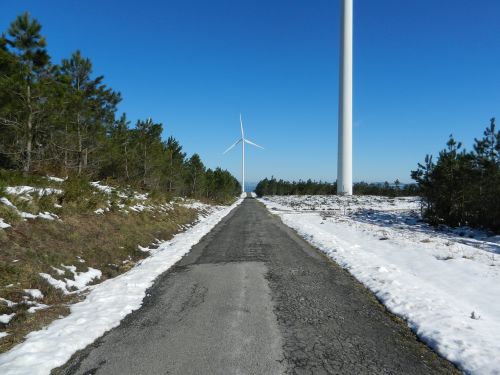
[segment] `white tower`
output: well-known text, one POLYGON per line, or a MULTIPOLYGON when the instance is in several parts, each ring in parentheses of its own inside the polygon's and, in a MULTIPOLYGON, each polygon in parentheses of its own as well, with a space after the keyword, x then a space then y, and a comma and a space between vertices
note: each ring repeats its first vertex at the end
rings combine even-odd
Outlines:
POLYGON ((339 102, 338 146, 338 165, 337 188, 337 194, 352 195, 352 98, 353 94, 352 83, 353 59, 353 0, 341 0, 341 40, 340 63, 340 79, 339 102))
POLYGON ((263 149, 263 147, 258 145, 255 143, 245 138, 243 124, 242 120, 242 116, 240 113, 240 122, 241 138, 238 140, 225 151, 224 154, 226 153, 237 145, 241 142, 242 144, 242 176, 241 181, 242 195, 245 194, 245 143, 263 149))

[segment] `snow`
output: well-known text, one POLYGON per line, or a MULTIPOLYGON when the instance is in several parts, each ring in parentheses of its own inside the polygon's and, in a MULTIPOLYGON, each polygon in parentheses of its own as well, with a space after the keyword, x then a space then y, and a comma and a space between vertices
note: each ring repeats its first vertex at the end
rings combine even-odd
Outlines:
POLYGON ((309 242, 324 252, 368 287, 389 310, 403 318, 422 340, 465 372, 472 374, 499 374, 500 338, 500 243, 497 236, 491 236, 487 233, 470 229, 433 228, 419 220, 419 198, 346 197, 334 196, 272 197, 262 199, 269 209, 279 215, 283 222, 294 229, 309 242))
POLYGON ((68 288, 75 288, 79 290, 83 288, 90 283, 95 279, 100 279, 103 273, 99 270, 91 267, 88 267, 88 271, 84 272, 80 272, 72 271, 74 274, 74 280, 69 279, 65 279, 68 288))
POLYGON ((68 293, 67 289, 66 284, 64 281, 53 278, 50 274, 43 273, 39 273, 40 276, 44 279, 53 287, 61 290, 66 294, 68 293))
POLYGON ((0 339, 9 335, 7 332, 0 332, 0 339))
MULTIPOLYGON (((14 209, 22 218, 27 219, 31 219, 42 218, 48 220, 53 220, 58 219, 60 218, 56 215, 52 213, 48 212, 41 212, 35 215, 30 213, 19 211, 15 205, 11 203, 8 199, 4 197, 0 197, 0 203, 2 203, 14 209)), ((2 226, 0 222, 0 228, 6 228, 11 225, 6 223, 2 226)), ((0 220, 3 224, 3 219, 0 219, 0 220)))
POLYGON ((60 189, 50 188, 42 188, 27 186, 16 186, 14 187, 6 187, 5 190, 6 193, 12 195, 25 195, 35 193, 40 196, 55 194, 61 194, 64 192, 60 189))
POLYGON ((35 306, 30 307, 27 311, 29 313, 35 313, 36 311, 44 309, 49 307, 48 305, 39 303, 36 303, 35 306))
POLYGON ((52 213, 48 212, 41 212, 36 216, 47 220, 54 220, 59 218, 58 216, 52 213))
POLYGON ((0 298, 0 302, 2 302, 6 304, 8 308, 9 307, 13 307, 17 305, 18 304, 14 302, 4 298, 0 298))
POLYGON ((182 207, 183 206, 187 208, 198 210, 203 210, 210 206, 199 201, 191 200, 190 200, 186 202, 188 203, 182 203, 182 207))
POLYGON ((11 227, 11 225, 5 222, 4 221, 1 217, 0 219, 0 229, 3 229, 11 227))
POLYGON ((8 199, 4 197, 0 197, 0 202, 3 203, 3 204, 8 206, 17 210, 17 209, 8 199))
POLYGON ((205 235, 224 217, 242 201, 240 200, 228 207, 214 207, 211 214, 203 218, 195 225, 186 231, 178 234, 168 241, 162 242, 158 248, 151 251, 151 255, 143 260, 128 272, 99 284, 90 287, 90 292, 84 300, 71 306, 71 313, 67 317, 54 321, 45 329, 28 334, 25 341, 4 354, 0 354, 0 373, 7 375, 24 375, 49 374, 51 369, 65 363, 73 353, 85 347, 110 329, 117 326, 124 317, 141 307, 146 290, 152 285, 155 279, 183 257, 205 235))
MULTIPOLYGON (((43 273, 38 274, 46 280, 49 284, 55 288, 61 290, 65 294, 72 294, 76 291, 80 291, 86 287, 90 283, 95 279, 99 279, 102 275, 102 271, 89 267, 86 272, 76 272, 76 266, 69 266, 61 265, 62 267, 67 269, 73 273, 74 280, 70 279, 59 280, 53 277, 49 274, 43 273)), ((64 271, 53 267, 52 268, 60 275, 64 274, 64 271)))
POLYGON ((104 209, 100 208, 96 210, 95 209, 94 213, 99 214, 104 214, 105 210, 104 212, 104 209))
POLYGON ((65 273, 65 271, 60 269, 53 266, 50 267, 59 275, 64 275, 65 273))
POLYGON ((44 297, 43 294, 40 290, 36 289, 24 289, 24 292, 30 296, 35 299, 41 299, 44 297))
POLYGON ((145 247, 141 247, 143 246, 138 245, 138 249, 143 252, 149 252, 154 249, 152 249, 145 247))
POLYGON ((53 176, 47 176, 47 178, 48 180, 61 183, 65 181, 66 178, 61 178, 53 176))
POLYGON ((147 200, 148 198, 148 194, 146 193, 143 194, 137 193, 134 194, 134 199, 139 200, 147 200))
POLYGON ((109 186, 100 184, 99 181, 94 181, 96 182, 90 182, 91 185, 102 192, 109 194, 111 194, 114 190, 114 188, 109 186))
POLYGON ((13 313, 11 314, 4 314, 0 315, 0 323, 7 324, 9 323, 12 318, 17 314, 13 313))

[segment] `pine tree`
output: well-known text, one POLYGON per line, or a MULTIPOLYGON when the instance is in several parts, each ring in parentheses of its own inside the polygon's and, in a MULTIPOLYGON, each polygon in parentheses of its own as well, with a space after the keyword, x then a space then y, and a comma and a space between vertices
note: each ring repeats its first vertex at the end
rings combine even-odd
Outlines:
POLYGON ((82 56, 80 51, 76 51, 69 59, 63 59, 60 71, 62 75, 66 77, 68 86, 66 111, 70 122, 70 129, 66 128, 68 144, 64 145, 66 151, 76 155, 76 168, 79 176, 89 164, 89 154, 95 151, 104 136, 105 127, 113 123, 117 104, 121 101, 121 95, 108 88, 102 82, 104 76, 99 76, 93 79, 91 78, 92 70, 92 64, 90 60, 82 56))
POLYGON ((192 197, 198 197, 199 193, 203 191, 205 181, 204 180, 205 171, 205 167, 202 162, 200 156, 197 154, 193 154, 189 159, 186 166, 187 178, 187 182, 190 189, 190 193, 192 197))
POLYGON ((11 116, 1 117, 1 122, 6 126, 13 127, 15 134, 15 152, 21 157, 22 169, 25 174, 29 173, 32 167, 32 161, 33 145, 36 141, 36 137, 41 130, 37 117, 43 112, 42 108, 44 103, 42 96, 43 86, 40 82, 43 78, 43 74, 49 63, 49 58, 46 48, 46 41, 40 33, 41 25, 26 12, 15 19, 11 24, 7 32, 8 36, 3 36, 1 44, 3 50, 7 49, 18 58, 20 70, 10 80, 10 89, 14 94, 15 110, 11 112, 11 116))

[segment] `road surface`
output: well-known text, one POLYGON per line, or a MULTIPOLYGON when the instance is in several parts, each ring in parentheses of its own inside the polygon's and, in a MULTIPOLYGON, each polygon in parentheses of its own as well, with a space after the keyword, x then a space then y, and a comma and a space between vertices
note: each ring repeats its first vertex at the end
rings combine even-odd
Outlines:
POLYGON ((55 374, 331 374, 458 374, 453 366, 422 344, 405 324, 387 312, 366 289, 345 271, 304 241, 255 199, 245 199, 243 203, 226 217, 179 262, 160 277, 149 291, 142 307, 124 319, 120 325, 77 354, 62 368, 54 370, 55 374))

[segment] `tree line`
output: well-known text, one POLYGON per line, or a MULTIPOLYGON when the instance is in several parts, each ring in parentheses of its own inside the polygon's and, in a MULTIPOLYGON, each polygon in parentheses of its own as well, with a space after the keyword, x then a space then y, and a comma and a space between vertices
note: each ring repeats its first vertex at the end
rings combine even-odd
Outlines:
MULTIPOLYGON (((271 195, 333 195, 337 194, 337 187, 336 183, 332 183, 320 181, 314 181, 310 179, 306 181, 287 181, 271 177, 271 179, 266 178, 260 181, 257 185, 255 191, 258 196, 271 195)), ((398 196, 408 196, 417 195, 417 186, 414 184, 402 184, 397 180, 392 184, 386 182, 382 184, 361 182, 353 183, 353 193, 357 195, 374 195, 395 197, 398 196)))
POLYGON ((434 224, 446 224, 454 226, 468 226, 489 229, 500 234, 500 132, 496 128, 495 118, 491 118, 489 125, 484 132, 482 138, 474 140, 473 151, 467 151, 451 135, 444 149, 439 154, 435 162, 432 155, 426 155, 424 163, 419 163, 417 169, 411 172, 411 176, 418 184, 423 200, 425 217, 434 224))
POLYGON ((81 54, 78 50, 58 64, 53 64, 48 53, 46 40, 41 33, 42 26, 26 12, 16 18, 5 33, 0 37, 0 168, 10 170, 21 170, 25 175, 47 173, 98 179, 110 178, 143 189, 177 195, 221 199, 239 194, 240 183, 228 172, 219 168, 207 170, 198 154, 187 157, 178 141, 172 137, 162 141, 163 125, 150 119, 140 120, 132 127, 125 113, 117 118, 117 107, 122 98, 121 94, 106 85, 103 76, 94 76, 91 60, 81 54))

